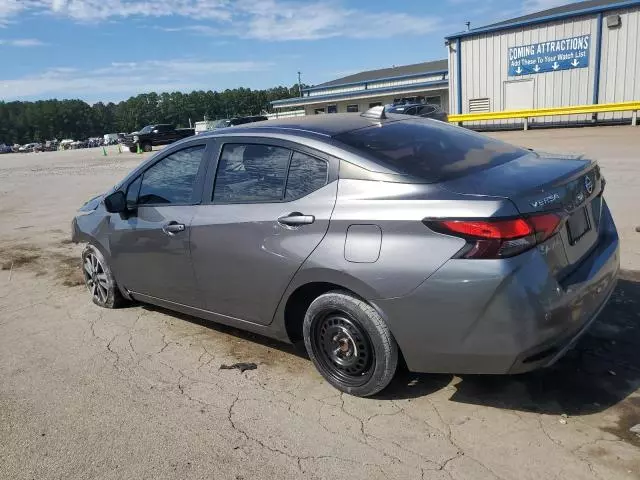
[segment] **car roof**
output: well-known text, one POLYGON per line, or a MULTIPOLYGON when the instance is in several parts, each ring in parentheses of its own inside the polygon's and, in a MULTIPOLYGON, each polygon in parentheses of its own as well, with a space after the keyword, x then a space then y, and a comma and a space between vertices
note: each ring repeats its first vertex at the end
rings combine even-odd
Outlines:
POLYGON ((315 134, 320 136, 331 137, 350 131, 395 121, 405 120, 404 116, 389 116, 383 120, 350 113, 312 115, 269 120, 265 122, 261 122, 239 125, 223 131, 214 131, 202 134, 209 136, 218 136, 233 133, 237 134, 242 132, 254 134, 285 133, 292 133, 296 132, 307 134, 315 134))

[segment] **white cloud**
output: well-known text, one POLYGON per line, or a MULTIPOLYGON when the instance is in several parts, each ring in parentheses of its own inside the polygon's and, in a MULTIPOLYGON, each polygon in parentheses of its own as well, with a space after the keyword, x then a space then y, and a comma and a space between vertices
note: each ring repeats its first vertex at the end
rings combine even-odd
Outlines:
POLYGON ((440 20, 432 16, 417 16, 396 12, 372 12, 361 9, 346 8, 337 0, 324 1, 288 0, 80 0, 0 0, 0 22, 25 12, 46 13, 83 22, 98 22, 116 18, 139 17, 181 17, 201 21, 208 21, 207 25, 167 28, 168 31, 186 30, 201 34, 267 40, 310 40, 333 37, 370 38, 390 37, 397 35, 419 35, 434 31, 440 20))
POLYGON ((93 99, 105 97, 112 98, 153 91, 159 92, 168 91, 187 91, 197 89, 212 89, 215 85, 215 80, 222 76, 235 73, 265 71, 274 66, 268 62, 241 61, 235 62, 220 62, 208 60, 183 59, 173 60, 154 60, 139 62, 115 62, 106 67, 86 71, 81 69, 64 67, 48 69, 38 74, 12 79, 0 79, 0 99, 8 100, 35 97, 68 97, 71 91, 73 97, 93 99))
POLYGON ((33 38, 25 38, 23 39, 14 39, 6 40, 0 39, 0 45, 12 46, 17 47, 31 47, 47 45, 45 43, 37 39, 33 38))

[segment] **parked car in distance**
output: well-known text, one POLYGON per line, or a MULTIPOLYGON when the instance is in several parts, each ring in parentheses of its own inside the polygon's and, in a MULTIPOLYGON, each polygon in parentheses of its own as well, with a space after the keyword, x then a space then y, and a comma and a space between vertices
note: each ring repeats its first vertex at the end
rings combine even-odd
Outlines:
POLYGON ((39 151, 42 151, 42 145, 39 143, 29 143, 19 147, 18 151, 21 153, 27 153, 39 151))
POLYGON ((246 117, 237 117, 229 119, 218 120, 214 122, 213 127, 214 131, 216 129, 224 128, 241 125, 249 123, 259 122, 268 120, 268 117, 264 116, 248 116, 246 117))
POLYGON ((13 150, 11 146, 3 144, 0 144, 0 154, 11 153, 13 152, 13 150))
POLYGON ((406 115, 388 114, 380 106, 361 115, 339 114, 289 118, 219 130, 183 140, 152 156, 105 194, 86 202, 72 222, 72 241, 86 243, 82 256, 84 278, 94 304, 113 309, 130 299, 145 302, 293 343, 304 343, 311 360, 326 380, 339 390, 361 396, 373 395, 390 384, 401 357, 409 370, 417 372, 506 374, 523 372, 550 365, 564 354, 589 327, 612 294, 619 268, 619 239, 603 193, 605 181, 596 162, 582 157, 544 155, 438 121, 406 115))
POLYGON ((386 108, 387 113, 392 113, 399 114, 421 116, 419 117, 430 118, 446 122, 448 121, 448 114, 442 110, 440 106, 432 104, 415 103, 411 104, 392 105, 386 108))
POLYGON ((194 135, 194 129, 190 128, 186 128, 176 129, 174 125, 168 124, 155 124, 146 126, 138 132, 134 132, 125 136, 123 142, 129 149, 132 153, 136 152, 139 146, 141 150, 148 152, 152 151, 153 146, 165 145, 170 144, 178 140, 194 135))

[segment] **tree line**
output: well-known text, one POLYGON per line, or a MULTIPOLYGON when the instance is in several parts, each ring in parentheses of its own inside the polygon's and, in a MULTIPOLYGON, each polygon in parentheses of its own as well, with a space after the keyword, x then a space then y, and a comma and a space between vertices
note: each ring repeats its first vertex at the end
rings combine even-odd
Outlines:
POLYGON ((101 136, 106 133, 131 132, 153 123, 171 123, 179 127, 189 127, 189 120, 196 122, 206 118, 210 120, 238 116, 259 114, 270 109, 270 101, 299 96, 299 86, 295 85, 289 88, 283 86, 262 90, 253 90, 246 88, 228 89, 224 91, 203 91, 141 94, 117 103, 98 102, 92 105, 80 100, 47 100, 31 102, 16 101, 10 102, 0 101, 0 144, 20 144, 63 138, 80 139, 101 136))

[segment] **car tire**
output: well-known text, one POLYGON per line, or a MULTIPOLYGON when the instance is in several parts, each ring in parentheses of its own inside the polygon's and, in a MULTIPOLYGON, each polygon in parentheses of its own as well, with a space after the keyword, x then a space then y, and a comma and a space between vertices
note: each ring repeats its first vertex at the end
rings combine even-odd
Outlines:
POLYGON ((379 314, 371 305, 347 292, 341 291, 332 291, 316 298, 310 305, 305 316, 303 326, 303 338, 308 355, 322 376, 333 386, 343 392, 356 396, 365 397, 373 395, 384 389, 392 380, 397 370, 399 353, 397 344, 386 324, 379 314))
POLYGON ((142 146, 144 152, 150 152, 152 151, 152 147, 151 143, 144 143, 142 146))
POLYGON ((126 300, 122 295, 118 287, 112 272, 100 250, 93 245, 88 244, 82 252, 82 270, 87 287, 95 304, 104 308, 115 309, 125 304, 126 300))
POLYGON ((130 146, 129 149, 130 152, 133 153, 137 153, 137 147, 135 146, 130 146))

